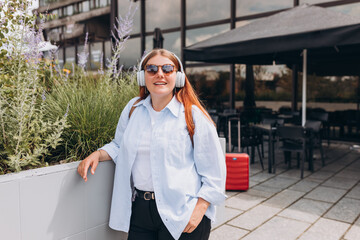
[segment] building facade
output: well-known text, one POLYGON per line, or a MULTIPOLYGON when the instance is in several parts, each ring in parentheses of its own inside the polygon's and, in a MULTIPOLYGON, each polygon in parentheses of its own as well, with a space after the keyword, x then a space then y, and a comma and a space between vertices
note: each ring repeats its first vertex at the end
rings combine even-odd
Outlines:
MULTIPOLYGON (((187 74, 194 77, 193 81, 207 81, 207 85, 201 85, 204 89, 208 87, 211 94, 221 95, 224 99, 228 99, 230 86, 229 79, 231 74, 237 74, 236 80, 242 78, 241 67, 237 66, 198 63, 186 61, 183 54, 183 48, 215 35, 246 24, 250 22, 296 6, 307 3, 329 8, 333 10, 356 16, 360 14, 360 0, 275 0, 269 1, 261 0, 133 0, 40 0, 38 11, 51 13, 58 17, 53 20, 45 23, 45 29, 44 34, 46 39, 59 46, 58 58, 61 65, 78 62, 77 53, 82 51, 84 47, 85 32, 89 33, 89 60, 88 69, 95 70, 99 68, 102 56, 104 63, 111 55, 111 27, 114 21, 112 16, 124 16, 127 12, 130 3, 137 5, 138 9, 134 17, 134 28, 120 59, 120 63, 127 67, 135 66, 144 52, 153 48, 155 29, 160 28, 163 39, 163 47, 174 52, 183 60, 187 74), (219 90, 215 83, 220 77, 226 86, 219 90)), ((235 94, 241 91, 241 87, 239 82, 235 82, 235 94)), ((223 99, 212 99, 216 101, 223 99)))

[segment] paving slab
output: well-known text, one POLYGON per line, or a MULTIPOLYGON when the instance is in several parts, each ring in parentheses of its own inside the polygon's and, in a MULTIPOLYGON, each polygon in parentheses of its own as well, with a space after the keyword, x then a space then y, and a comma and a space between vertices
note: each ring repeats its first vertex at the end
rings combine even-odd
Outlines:
POLYGON ((237 240, 249 233, 249 231, 235 227, 225 224, 211 232, 209 240, 237 240))
MULTIPOLYGON (((326 186, 330 187, 339 188, 347 190, 353 187, 358 181, 359 180, 354 179, 341 177, 333 176, 322 184, 322 186, 326 186)), ((360 176, 360 173, 359 174, 360 176)))
POLYGON ((308 199, 301 199, 277 215, 293 219, 310 223, 313 223, 323 215, 332 205, 331 203, 327 203, 325 202, 308 199))
MULTIPOLYGON (((298 169, 289 169, 289 170, 282 173, 277 176, 282 177, 294 178, 298 180, 299 180, 300 172, 300 170, 298 169)), ((306 177, 310 175, 312 173, 309 171, 304 171, 304 177, 306 177)))
POLYGON ((281 209, 261 204, 257 206, 246 212, 234 219, 227 224, 231 225, 245 229, 252 230, 254 229, 272 217, 277 213, 281 211, 281 209))
POLYGON ((239 194, 234 196, 230 198, 225 201, 225 205, 228 207, 237 209, 245 211, 257 205, 263 201, 267 199, 266 198, 255 196, 250 195, 245 193, 241 193, 239 194))
MULTIPOLYGON (((345 168, 343 164, 341 164, 336 161, 337 162, 334 162, 330 164, 328 164, 321 169, 321 170, 326 171, 333 172, 335 173, 344 168, 345 168)), ((326 163, 326 160, 325 161, 326 163)))
POLYGON ((256 174, 252 176, 251 175, 250 181, 261 182, 263 182, 269 179, 274 177, 274 174, 272 174, 265 172, 261 172, 256 174))
POLYGON ((359 181, 360 179, 359 169, 355 169, 349 166, 349 167, 346 168, 341 171, 334 176, 336 176, 352 179, 359 181))
POLYGON ((261 184, 259 186, 269 187, 269 188, 273 187, 277 188, 284 189, 292 185, 300 180, 300 178, 294 178, 282 177, 276 176, 261 184))
POLYGON ((301 192, 285 189, 287 190, 285 190, 277 194, 269 199, 263 203, 265 205, 283 209, 284 208, 285 208, 303 196, 304 194, 305 193, 301 192))
POLYGON ((333 203, 337 202, 346 192, 346 190, 333 188, 322 186, 318 186, 312 191, 303 197, 310 199, 323 201, 333 203))
POLYGON ((228 198, 229 198, 235 195, 239 194, 239 191, 226 191, 226 193, 225 193, 228 198))
POLYGON ((356 199, 360 199, 360 184, 358 184, 345 196, 347 197, 356 199))
POLYGON ((222 208, 222 211, 226 211, 220 215, 222 216, 216 219, 216 222, 211 224, 213 229, 218 227, 232 219, 237 216, 244 212, 243 211, 236 209, 226 207, 222 208))
POLYGON ((322 170, 315 172, 306 178, 309 180, 316 179, 321 180, 325 180, 329 178, 333 175, 334 175, 334 172, 327 171, 322 170))
POLYGON ((354 225, 352 225, 350 229, 346 234, 344 238, 344 239, 349 240, 359 240, 360 238, 360 219, 359 217, 357 221, 356 221, 354 225))
POLYGON ((298 221, 281 217, 274 217, 264 224, 250 233, 250 234, 245 236, 243 239, 248 240, 260 240, 264 239, 279 240, 294 240, 311 225, 308 223, 298 221))
POLYGON ((349 223, 353 223, 360 213, 360 200, 348 198, 342 198, 336 205, 331 208, 329 212, 326 213, 324 217, 349 223))
POLYGON ((276 191, 277 192, 265 191, 268 190, 263 188, 265 187, 252 187, 254 188, 250 188, 247 192, 247 194, 260 197, 269 198, 278 192, 276 191))
POLYGON ((300 181, 294 185, 289 188, 291 190, 304 192, 306 193, 310 191, 319 185, 319 182, 317 181, 313 181, 306 179, 302 179, 304 180, 300 181))
POLYGON ((350 224, 345 223, 329 219, 320 218, 317 222, 300 237, 299 240, 336 240, 341 239, 341 236, 346 232, 350 225, 350 224))

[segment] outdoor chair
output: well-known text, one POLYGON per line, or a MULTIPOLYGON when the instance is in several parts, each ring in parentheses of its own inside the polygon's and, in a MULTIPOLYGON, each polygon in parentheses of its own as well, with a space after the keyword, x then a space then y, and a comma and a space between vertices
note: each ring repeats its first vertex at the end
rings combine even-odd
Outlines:
MULTIPOLYGON (((305 124, 305 128, 310 130, 308 134, 308 144, 312 146, 311 150, 312 149, 318 148, 319 149, 321 154, 322 166, 325 166, 324 154, 323 151, 322 144, 321 127, 322 123, 321 121, 317 121, 307 120, 305 124)), ((308 153, 311 154, 313 153, 308 153)))
POLYGON ((264 170, 263 159, 260 150, 259 146, 261 145, 261 133, 254 128, 250 126, 246 125, 241 125, 239 117, 232 117, 234 118, 229 118, 228 123, 229 132, 228 137, 229 149, 231 153, 234 149, 234 147, 237 147, 239 151, 244 152, 245 147, 247 152, 250 156, 251 163, 255 163, 255 147, 257 151, 262 169, 264 170), (239 132, 239 125, 241 130, 239 132), (240 133, 240 140, 238 137, 240 133), (250 153, 248 152, 250 147, 250 153))
MULTIPOLYGON (((304 168, 305 162, 307 158, 307 138, 305 129, 301 126, 277 126, 277 135, 278 141, 282 141, 282 145, 278 148, 284 152, 285 163, 287 163, 289 168, 291 168, 291 153, 296 151, 297 155, 297 166, 300 167, 301 173, 301 178, 303 178, 304 172, 304 168), (300 153, 302 157, 300 162, 300 153)), ((313 170, 312 160, 310 156, 309 161, 309 170, 313 170)), ((276 167, 276 163, 274 163, 274 172, 276 167)))
POLYGON ((310 121, 311 120, 321 121, 322 125, 321 128, 321 132, 322 138, 326 138, 328 143, 328 147, 330 144, 330 132, 329 117, 329 113, 325 112, 318 111, 317 111, 310 112, 309 117, 310 121))
MULTIPOLYGON (((263 118, 261 124, 270 125, 272 127, 276 127, 280 125, 284 125, 284 119, 270 118, 263 118)), ((263 158, 264 156, 264 142, 268 142, 269 140, 269 136, 267 135, 262 134, 261 137, 261 151, 263 158)), ((275 140, 277 139, 273 138, 274 143, 277 141, 275 140)))

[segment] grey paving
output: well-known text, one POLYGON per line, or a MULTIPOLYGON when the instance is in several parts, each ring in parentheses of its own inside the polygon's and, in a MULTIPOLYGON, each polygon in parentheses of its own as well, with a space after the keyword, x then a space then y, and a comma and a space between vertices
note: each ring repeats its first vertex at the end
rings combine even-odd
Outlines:
POLYGON ((346 223, 341 222, 322 218, 318 221, 308 230, 300 237, 300 240, 334 240, 341 239, 341 237, 346 231, 349 227, 350 225, 346 223))
POLYGON ((281 211, 281 209, 261 204, 252 209, 248 211, 247 211, 243 214, 229 222, 230 225, 236 226, 245 229, 252 230, 271 218, 277 213, 281 211))
POLYGON ((280 213, 279 216, 281 216, 297 220, 306 222, 313 223, 329 209, 332 205, 333 204, 329 203, 308 199, 300 199, 300 200, 280 213))
MULTIPOLYGON (((282 152, 276 152, 277 165, 276 174, 268 173, 267 169, 262 170, 257 158, 255 164, 251 165, 250 178, 250 188, 246 191, 235 191, 227 192, 228 198, 225 204, 225 216, 219 224, 213 228, 210 236, 211 240, 245 239, 249 240, 267 240, 280 239, 289 240, 293 239, 310 240, 314 239, 319 240, 356 240, 360 240, 360 154, 349 147, 354 143, 331 143, 330 147, 323 145, 326 157, 326 165, 322 166, 320 158, 315 158, 315 172, 305 171, 304 178, 300 180, 300 172, 295 163, 289 170, 283 160, 282 152)), ((268 165, 265 157, 264 166, 268 165)))
POLYGON ((344 239, 349 240, 356 240, 360 239, 360 218, 357 218, 359 219, 355 222, 356 223, 352 225, 350 229, 346 234, 344 238, 344 239))
POLYGON ((329 212, 324 217, 328 218, 345 222, 349 223, 353 223, 355 219, 359 216, 360 212, 360 200, 353 199, 347 198, 342 198, 336 205, 331 208, 329 212))
POLYGON ((310 194, 305 195, 305 199, 306 198, 323 201, 327 202, 334 203, 340 199, 346 192, 346 190, 333 188, 321 186, 319 186, 309 193, 310 194))

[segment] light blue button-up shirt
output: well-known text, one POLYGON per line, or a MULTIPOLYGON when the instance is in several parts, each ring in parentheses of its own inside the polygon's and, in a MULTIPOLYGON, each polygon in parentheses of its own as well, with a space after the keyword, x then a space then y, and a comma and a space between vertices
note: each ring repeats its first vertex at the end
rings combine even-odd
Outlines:
MULTIPOLYGON (((189 221, 199 197, 211 203, 205 214, 211 221, 215 220, 216 205, 222 203, 226 197, 224 193, 226 170, 224 156, 215 127, 195 105, 192 112, 196 131, 193 136, 194 146, 193 146, 187 129, 183 104, 174 97, 163 110, 152 128, 150 148, 150 158, 153 183, 157 207, 161 218, 168 230, 175 239, 179 238, 189 221)), ((149 113, 151 107, 151 100, 150 96, 139 102, 129 119, 129 112, 138 97, 129 101, 122 113, 117 126, 115 137, 112 141, 101 148, 107 152, 116 164, 109 226, 116 230, 128 232, 130 224, 132 198, 134 189, 131 178, 131 171, 137 152, 139 141, 145 128, 151 128, 151 121, 149 113)))

